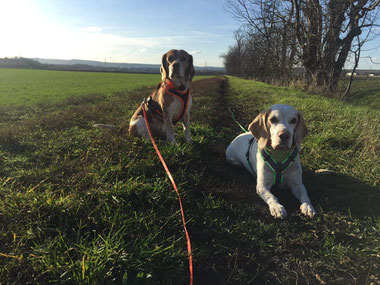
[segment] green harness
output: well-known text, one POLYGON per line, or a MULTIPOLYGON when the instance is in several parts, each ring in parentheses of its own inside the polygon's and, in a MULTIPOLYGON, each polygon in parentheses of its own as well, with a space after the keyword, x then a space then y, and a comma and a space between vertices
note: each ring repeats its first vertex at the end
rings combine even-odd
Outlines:
MULTIPOLYGON (((294 162, 298 154, 298 150, 296 146, 292 149, 284 151, 280 150, 275 150, 270 147, 266 147, 263 149, 257 149, 261 157, 273 173, 273 183, 275 187, 283 183, 283 179, 284 173, 294 162)), ((252 171, 256 174, 256 173, 251 164, 249 160, 249 151, 252 144, 255 138, 252 138, 249 142, 248 150, 246 154, 248 163, 252 171)))

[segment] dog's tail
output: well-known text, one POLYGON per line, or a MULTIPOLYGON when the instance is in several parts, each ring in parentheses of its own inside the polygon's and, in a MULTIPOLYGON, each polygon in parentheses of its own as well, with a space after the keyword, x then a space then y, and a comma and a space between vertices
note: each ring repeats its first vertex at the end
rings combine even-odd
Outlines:
POLYGON ((113 132, 115 132, 124 135, 128 133, 128 129, 122 126, 123 127, 119 127, 115 125, 109 124, 93 124, 93 127, 98 128, 109 129, 113 132))
POLYGON ((120 129, 115 125, 107 124, 94 124, 93 127, 98 128, 106 128, 116 130, 120 129))

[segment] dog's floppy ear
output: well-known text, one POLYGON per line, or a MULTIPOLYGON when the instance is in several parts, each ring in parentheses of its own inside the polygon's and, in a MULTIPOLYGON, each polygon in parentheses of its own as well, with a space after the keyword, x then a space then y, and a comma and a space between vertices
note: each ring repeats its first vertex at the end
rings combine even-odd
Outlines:
POLYGON ((165 81, 167 79, 169 71, 168 73, 167 59, 166 61, 167 55, 167 53, 165 53, 162 57, 162 63, 160 69, 160 71, 162 75, 162 81, 165 81))
POLYGON ((298 121, 296 128, 294 132, 294 141, 297 146, 300 151, 301 149, 301 141, 305 138, 308 133, 308 131, 303 117, 301 113, 297 113, 298 121))
POLYGON ((267 126, 267 119, 272 109, 268 109, 268 110, 261 112, 253 121, 249 126, 249 130, 252 134, 258 141, 258 147, 261 149, 266 147, 268 142, 270 138, 270 134, 269 130, 267 126))
POLYGON ((193 63, 193 56, 191 55, 189 55, 189 60, 188 58, 189 63, 187 64, 189 64, 188 68, 187 73, 189 77, 189 79, 191 82, 195 74, 195 71, 193 63))

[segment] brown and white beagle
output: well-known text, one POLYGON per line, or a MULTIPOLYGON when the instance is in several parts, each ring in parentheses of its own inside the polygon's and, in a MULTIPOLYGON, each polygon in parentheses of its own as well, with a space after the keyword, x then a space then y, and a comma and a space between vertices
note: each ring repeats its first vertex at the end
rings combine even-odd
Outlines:
POLYGON ((145 104, 139 106, 130 120, 129 133, 134 136, 140 136, 145 138, 149 138, 148 132, 143 115, 143 108, 145 108, 150 128, 154 136, 164 138, 173 143, 176 144, 174 136, 174 126, 178 121, 182 122, 184 130, 184 138, 186 142, 191 142, 191 137, 189 127, 190 115, 190 111, 192 103, 192 99, 189 91, 190 83, 195 74, 193 63, 193 57, 184 50, 176 50, 174 49, 169 51, 162 56, 162 64, 160 69, 162 76, 162 81, 148 99, 145 104))

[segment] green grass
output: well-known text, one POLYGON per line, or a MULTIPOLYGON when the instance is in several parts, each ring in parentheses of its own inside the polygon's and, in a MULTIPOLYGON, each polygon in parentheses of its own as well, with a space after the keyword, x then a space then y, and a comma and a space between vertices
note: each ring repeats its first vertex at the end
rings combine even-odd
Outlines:
MULTIPOLYGON (((140 88, 156 86, 161 80, 161 74, 141 74, 119 73, 89 72, 61 71, 36 70, 20 69, 0 69, 0 103, 0 124, 5 122, 9 123, 14 122, 38 115, 40 116, 55 111, 59 111, 69 107, 86 103, 90 103, 94 104, 106 100, 115 95, 123 96, 127 93, 140 88)), ((205 78, 208 76, 201 76, 196 79, 205 78)))
POLYGON ((0 69, 0 100, 2 103, 0 107, 0 125, 5 122, 12 123, 35 116, 61 110, 69 107, 86 103, 94 103, 106 100, 111 96, 124 94, 137 88, 155 86, 161 79, 159 74, 138 74, 87 72, 61 71, 34 70, 20 69, 0 69))
POLYGON ((43 104, 56 104, 66 99, 76 97, 88 95, 96 95, 109 96, 119 92, 123 92, 130 91, 139 87, 149 87, 158 83, 161 79, 160 74, 138 74, 116 73, 88 72, 60 71, 35 70, 19 69, 0 69, 0 99, 3 108, 14 107, 32 107, 43 104))
MULTIPOLYGON (((351 103, 357 105, 365 106, 376 110, 380 109, 380 78, 359 78, 354 79, 350 93, 346 99, 346 101, 351 103)), ((348 80, 346 77, 342 82, 344 86, 347 86, 348 80)))
MULTIPOLYGON (((179 126, 178 148, 161 141, 158 145, 180 189, 194 253, 195 284, 316 284, 366 284, 379 281, 379 232, 380 222, 377 154, 379 149, 378 136, 379 111, 293 90, 230 77, 198 80, 192 83, 193 101, 191 125, 194 144, 184 144, 179 126), (302 156, 305 184, 318 215, 313 219, 303 217, 289 191, 275 191, 289 213, 288 219, 279 221, 272 218, 267 207, 255 193, 255 181, 245 171, 231 167, 225 162, 224 153, 227 145, 241 131, 230 117, 227 107, 231 106, 240 122, 246 126, 259 112, 276 102, 292 104, 302 112, 311 133, 305 140, 302 156), (331 172, 320 174, 314 170, 328 168, 331 172)), ((188 263, 185 239, 176 195, 149 141, 115 134, 106 130, 90 128, 94 122, 126 125, 136 107, 153 88, 140 88, 122 92, 100 93, 98 100, 80 93, 82 100, 70 98, 52 105, 44 114, 29 113, 16 121, 3 120, 0 129, 0 282, 20 284, 35 283, 100 284, 188 284, 188 263)))

